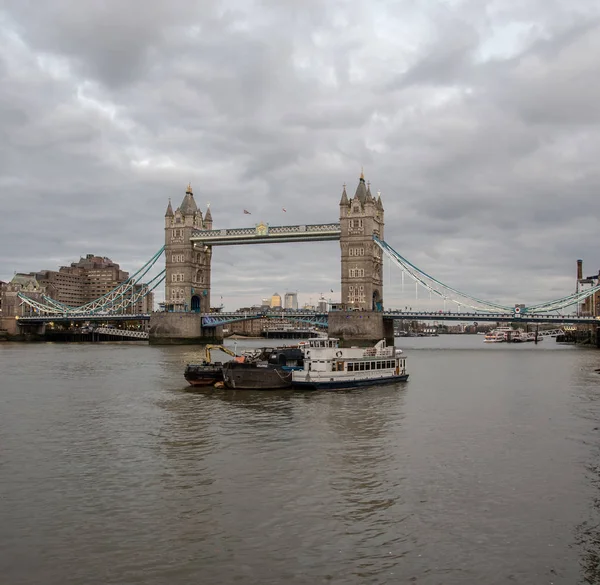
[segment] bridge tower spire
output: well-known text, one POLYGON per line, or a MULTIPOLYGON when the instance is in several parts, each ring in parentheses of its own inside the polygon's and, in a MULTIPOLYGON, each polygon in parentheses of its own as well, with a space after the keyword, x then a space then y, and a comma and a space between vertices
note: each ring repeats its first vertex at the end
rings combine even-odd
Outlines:
POLYGON ((209 312, 210 308, 210 281, 212 248, 207 246, 196 248, 190 238, 195 230, 205 228, 207 222, 212 228, 212 217, 209 210, 205 222, 194 198, 191 184, 188 184, 184 197, 180 206, 173 213, 170 201, 165 218, 165 250, 166 268, 165 291, 165 306, 167 310, 176 311, 209 312))
POLYGON ((368 311, 383 311, 383 267, 381 250, 373 241, 373 234, 382 240, 384 236, 384 212, 380 197, 376 200, 371 194, 370 186, 365 183, 364 173, 362 171, 354 197, 349 200, 345 197, 345 189, 340 202, 341 290, 341 301, 347 308, 368 311))

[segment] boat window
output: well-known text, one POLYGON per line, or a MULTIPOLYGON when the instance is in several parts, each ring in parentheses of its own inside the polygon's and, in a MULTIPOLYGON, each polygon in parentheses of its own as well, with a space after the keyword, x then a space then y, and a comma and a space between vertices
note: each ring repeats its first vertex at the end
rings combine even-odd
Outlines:
POLYGON ((365 364, 366 363, 362 362, 361 361, 359 369, 362 371, 366 370, 365 369, 365 364))
POLYGON ((354 364, 350 362, 347 365, 347 371, 354 371, 354 364))

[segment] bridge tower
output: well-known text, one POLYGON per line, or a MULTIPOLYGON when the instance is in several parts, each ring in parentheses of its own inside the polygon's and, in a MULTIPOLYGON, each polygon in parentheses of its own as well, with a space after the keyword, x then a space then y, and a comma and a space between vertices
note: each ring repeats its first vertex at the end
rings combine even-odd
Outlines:
POLYGON ((354 197, 348 198, 345 184, 340 202, 340 221, 341 233, 340 237, 341 255, 341 302, 349 309, 356 309, 364 311, 383 311, 383 274, 382 251, 372 240, 373 235, 384 240, 384 210, 380 194, 375 199, 371 194, 370 183, 366 183, 362 171, 354 197))
POLYGON ((188 312, 210 312, 210 283, 212 247, 196 248, 190 240, 193 231, 199 229, 212 229, 212 216, 209 207, 204 218, 195 201, 191 185, 188 185, 182 204, 173 212, 170 200, 165 215, 165 253, 166 267, 165 290, 165 307, 167 311, 188 312))

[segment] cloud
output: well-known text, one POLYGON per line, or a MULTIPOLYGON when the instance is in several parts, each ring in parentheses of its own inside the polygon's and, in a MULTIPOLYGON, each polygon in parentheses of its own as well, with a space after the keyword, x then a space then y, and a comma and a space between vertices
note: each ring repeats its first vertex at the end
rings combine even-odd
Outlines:
MULTIPOLYGON (((133 272, 163 244, 163 216, 169 196, 177 206, 189 180, 202 207, 210 201, 215 227, 247 226, 260 219, 274 224, 336 221, 343 182, 352 192, 362 165, 375 191, 381 189, 386 211, 386 240, 402 254, 440 280, 478 296, 506 302, 533 302, 565 295, 574 289, 574 259, 583 257, 587 272, 596 273, 600 178, 595 157, 599 149, 600 82, 597 77, 600 42, 600 9, 586 1, 481 1, 375 4, 363 0, 220 2, 181 0, 136 2, 55 0, 43 3, 7 0, 0 9, 0 277, 7 281, 13 272, 54 268, 89 252, 109 256, 133 272)), ((217 249, 214 254, 213 296, 231 308, 252 304, 275 291, 298 290, 301 302, 333 288, 339 295, 339 245, 334 243, 217 249)), ((398 271, 385 276, 387 306, 404 306, 406 300, 398 271)))

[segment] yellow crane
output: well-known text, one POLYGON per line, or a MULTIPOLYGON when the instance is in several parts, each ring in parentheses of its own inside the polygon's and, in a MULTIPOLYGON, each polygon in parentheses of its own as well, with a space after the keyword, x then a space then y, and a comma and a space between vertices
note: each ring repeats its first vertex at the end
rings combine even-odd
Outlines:
POLYGON ((211 363, 211 350, 218 350, 223 352, 233 357, 237 357, 236 353, 228 348, 222 345, 215 345, 209 344, 205 346, 205 363, 211 363))

